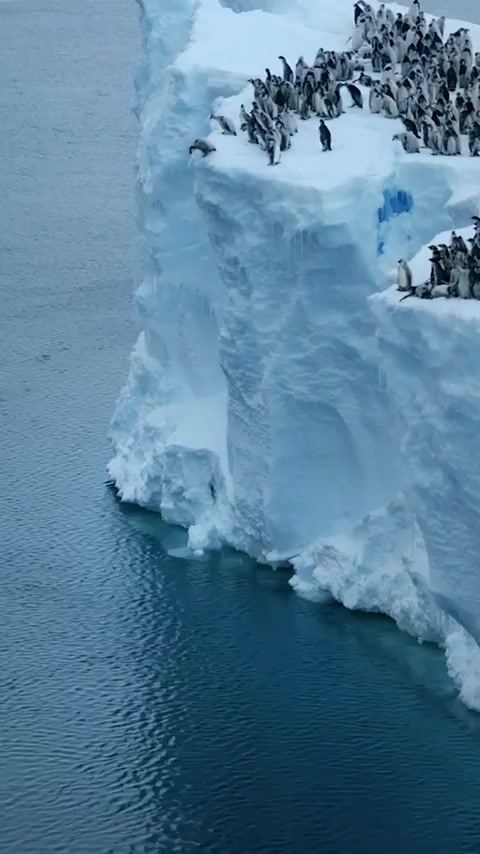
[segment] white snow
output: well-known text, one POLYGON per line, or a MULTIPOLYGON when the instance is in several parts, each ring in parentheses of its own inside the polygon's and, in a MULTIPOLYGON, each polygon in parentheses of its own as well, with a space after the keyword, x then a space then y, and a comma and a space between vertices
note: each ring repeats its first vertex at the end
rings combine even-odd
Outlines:
MULTIPOLYGON (((454 452, 455 428, 432 422, 458 404, 461 414, 457 429, 468 431, 474 423, 476 386, 469 378, 465 349, 473 349, 478 304, 438 300, 432 305, 411 299, 399 306, 395 291, 368 300, 387 285, 389 271, 399 257, 411 257, 439 231, 466 225, 478 206, 480 165, 475 159, 406 155, 391 139, 401 124, 352 109, 331 124, 334 151, 322 155, 315 120, 303 123, 279 166, 269 168, 264 154, 242 135, 225 137, 207 121, 213 107, 238 122, 239 106, 251 104, 252 88, 246 78, 279 69, 278 54, 312 60, 318 48, 343 49, 351 30, 351 0, 223 0, 142 0, 145 60, 137 75, 137 111, 141 125, 138 159, 138 211, 141 281, 136 297, 144 328, 132 357, 130 373, 112 421, 114 456, 109 468, 123 498, 160 511, 166 520, 188 527, 190 548, 198 552, 227 542, 268 563, 290 559, 297 570, 292 583, 300 593, 318 598, 327 592, 349 607, 386 612, 413 635, 446 643, 449 666, 466 702, 480 708, 480 681, 464 597, 453 597, 457 582, 475 588, 474 534, 468 535, 462 512, 473 522, 475 468, 464 481, 466 458, 474 459, 470 432, 463 453, 454 452), (188 158, 188 147, 196 137, 209 135, 217 150, 207 159, 188 158), (447 501, 425 502, 423 478, 449 488, 447 501), (446 537, 449 502, 459 501, 454 533, 466 540, 446 537), (429 425, 437 436, 438 455, 428 446, 429 425), (420 421, 422 442, 416 453, 410 449, 420 421), (441 364, 435 347, 446 348, 441 364), (445 347, 447 337, 460 351, 445 347), (458 495, 451 485, 462 480, 458 495)), ((480 47, 480 28, 470 28, 480 47)))

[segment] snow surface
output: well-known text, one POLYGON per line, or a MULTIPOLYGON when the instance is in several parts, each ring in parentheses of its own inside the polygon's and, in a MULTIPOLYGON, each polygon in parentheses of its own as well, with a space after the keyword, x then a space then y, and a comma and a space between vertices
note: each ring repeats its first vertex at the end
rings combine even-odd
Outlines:
MULTIPOLYGON (((439 381, 436 346, 474 329, 477 304, 439 301, 432 306, 410 299, 398 307, 395 293, 368 300, 387 285, 389 271, 399 257, 411 257, 440 230, 463 227, 477 208, 479 165, 475 159, 406 155, 391 139, 401 124, 352 109, 332 124, 334 151, 324 156, 319 149, 316 121, 304 122, 279 167, 268 168, 264 154, 241 135, 232 138, 209 126, 212 105, 237 123, 240 104, 251 104, 252 90, 246 79, 278 67, 278 54, 313 58, 318 48, 343 49, 351 30, 351 0, 223 0, 141 0, 145 61, 138 71, 136 109, 141 126, 138 160, 138 217, 142 279, 136 301, 145 327, 132 356, 130 374, 112 421, 114 456, 109 468, 123 499, 160 511, 167 521, 188 527, 190 548, 198 553, 227 542, 268 563, 290 560, 296 571, 291 583, 300 593, 317 598, 329 593, 348 607, 386 612, 410 633, 445 644, 451 672, 468 703, 480 709, 480 681, 477 677, 475 634, 463 594, 455 599, 453 584, 475 587, 474 538, 461 512, 473 517, 474 471, 459 493, 452 494, 471 450, 454 454, 455 427, 436 426, 441 452, 433 458, 426 425, 461 401, 459 430, 473 427, 475 386, 464 378, 466 361, 446 348, 449 381, 439 381), (188 148, 195 137, 209 135, 217 150, 205 160, 189 159, 188 148), (422 477, 446 490, 444 500, 426 502, 422 477), (448 544, 446 518, 454 502, 459 501, 454 536, 448 544), (411 433, 422 418, 421 447, 413 456, 411 433), (446 316, 450 325, 438 338, 446 316)), ((474 42, 480 46, 480 27, 471 27, 474 42)))

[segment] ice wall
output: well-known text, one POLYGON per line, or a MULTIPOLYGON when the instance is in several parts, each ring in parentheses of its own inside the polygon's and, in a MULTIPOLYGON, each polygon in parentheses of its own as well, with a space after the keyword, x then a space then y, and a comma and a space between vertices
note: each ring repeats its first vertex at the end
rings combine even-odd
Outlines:
MULTIPOLYGON (((477 351, 480 347, 480 305, 477 301, 451 300, 424 301, 411 299, 399 303, 399 294, 393 289, 372 298, 370 303, 379 325, 379 339, 390 395, 394 401, 402 428, 402 456, 408 476, 408 498, 424 538, 430 566, 429 585, 433 601, 467 631, 471 637, 480 643, 480 467, 477 461, 477 431, 480 412, 480 376, 475 368, 477 351)), ((480 681, 472 677, 480 672, 480 654, 478 649, 458 627, 446 635, 447 657, 451 671, 461 686, 464 699, 476 708, 480 707, 480 681)), ((423 281, 429 273, 428 252, 423 251, 413 260, 412 267, 416 281, 423 281)), ((433 243, 449 242, 449 233, 435 236, 433 243)), ((472 235, 470 228, 464 237, 472 235)))

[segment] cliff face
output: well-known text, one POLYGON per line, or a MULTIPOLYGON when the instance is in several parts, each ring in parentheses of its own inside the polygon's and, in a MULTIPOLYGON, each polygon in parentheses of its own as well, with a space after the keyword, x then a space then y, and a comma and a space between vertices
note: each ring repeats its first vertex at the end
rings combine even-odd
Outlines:
MULTIPOLYGON (((476 460, 477 425, 480 412, 480 378, 474 367, 480 327, 480 305, 477 301, 451 300, 424 301, 409 299, 399 305, 397 291, 391 290, 375 296, 369 301, 378 323, 379 342, 388 380, 388 390, 401 422, 402 441, 401 450, 408 486, 408 500, 423 535, 429 562, 429 587, 433 601, 480 643, 480 512, 479 508, 480 468, 476 460)), ((477 708, 480 702, 478 685, 472 675, 478 667, 478 647, 466 638, 465 633, 453 632, 447 640, 448 662, 453 675, 459 669, 466 699, 477 708)), ((417 280, 427 278, 429 253, 422 251, 414 260, 412 267, 417 280)), ((449 232, 434 237, 433 243, 449 242, 449 232)), ((471 228, 464 233, 465 240, 473 233, 471 228)))
POLYGON ((205 160, 188 159, 188 147, 196 137, 209 134, 212 103, 237 123, 240 104, 250 105, 253 92, 246 79, 278 66, 278 53, 312 60, 319 46, 342 50, 350 31, 351 2, 256 2, 227 0, 174 0, 141 3, 145 59, 137 75, 137 108, 141 129, 138 157, 138 223, 142 278, 136 298, 144 329, 132 356, 130 373, 112 421, 114 456, 109 468, 123 499, 160 511, 166 520, 188 527, 191 549, 213 548, 227 542, 265 561, 291 559, 296 570, 292 585, 308 596, 326 590, 349 607, 385 611, 409 632, 446 643, 450 668, 470 705, 477 702, 470 680, 476 651, 464 629, 475 635, 469 614, 476 588, 475 465, 470 466, 478 385, 468 380, 467 350, 474 347, 475 307, 469 304, 446 316, 411 299, 399 307, 391 296, 371 297, 386 287, 388 272, 400 256, 410 257, 439 230, 465 225, 476 206, 477 167, 475 161, 402 155, 391 143, 397 123, 347 109, 346 115, 332 123, 333 152, 321 155, 315 120, 302 124, 280 166, 268 167, 263 153, 241 136, 210 135, 217 152, 205 160), (442 340, 454 342, 438 353, 442 340))

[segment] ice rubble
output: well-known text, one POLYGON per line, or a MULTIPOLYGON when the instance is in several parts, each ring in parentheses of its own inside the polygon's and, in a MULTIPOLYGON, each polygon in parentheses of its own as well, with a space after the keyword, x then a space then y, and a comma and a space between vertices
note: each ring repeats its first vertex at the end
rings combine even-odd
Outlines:
POLYGON ((245 141, 212 132, 216 155, 189 165, 187 150, 194 137, 209 133, 208 115, 217 98, 223 112, 237 121, 239 106, 252 98, 245 78, 278 66, 277 54, 314 56, 319 46, 342 50, 351 28, 351 0, 198 0, 144 0, 140 3, 145 59, 137 74, 137 112, 141 125, 138 159, 138 216, 142 278, 136 297, 144 328, 132 356, 130 373, 112 421, 114 456, 109 468, 123 498, 160 511, 166 520, 188 527, 191 548, 198 550, 228 542, 265 561, 293 560, 295 588, 308 596, 328 591, 347 606, 386 612, 411 633, 445 643, 451 672, 469 704, 480 707, 475 666, 477 650, 462 625, 475 636, 471 616, 475 579, 473 519, 475 473, 462 468, 473 451, 470 433, 475 385, 464 377, 467 361, 458 333, 474 330, 476 304, 406 302, 397 308, 395 294, 367 300, 387 284, 387 272, 399 256, 411 257, 439 230, 465 225, 476 206, 478 166, 473 160, 404 155, 391 141, 398 124, 370 114, 348 113, 332 125, 334 152, 321 156, 315 121, 304 124, 279 168, 269 169, 261 152, 245 141), (460 352, 449 348, 440 362, 441 324, 460 352), (457 423, 439 417, 459 404, 457 423), (461 454, 454 448, 459 430, 466 440, 461 454))

